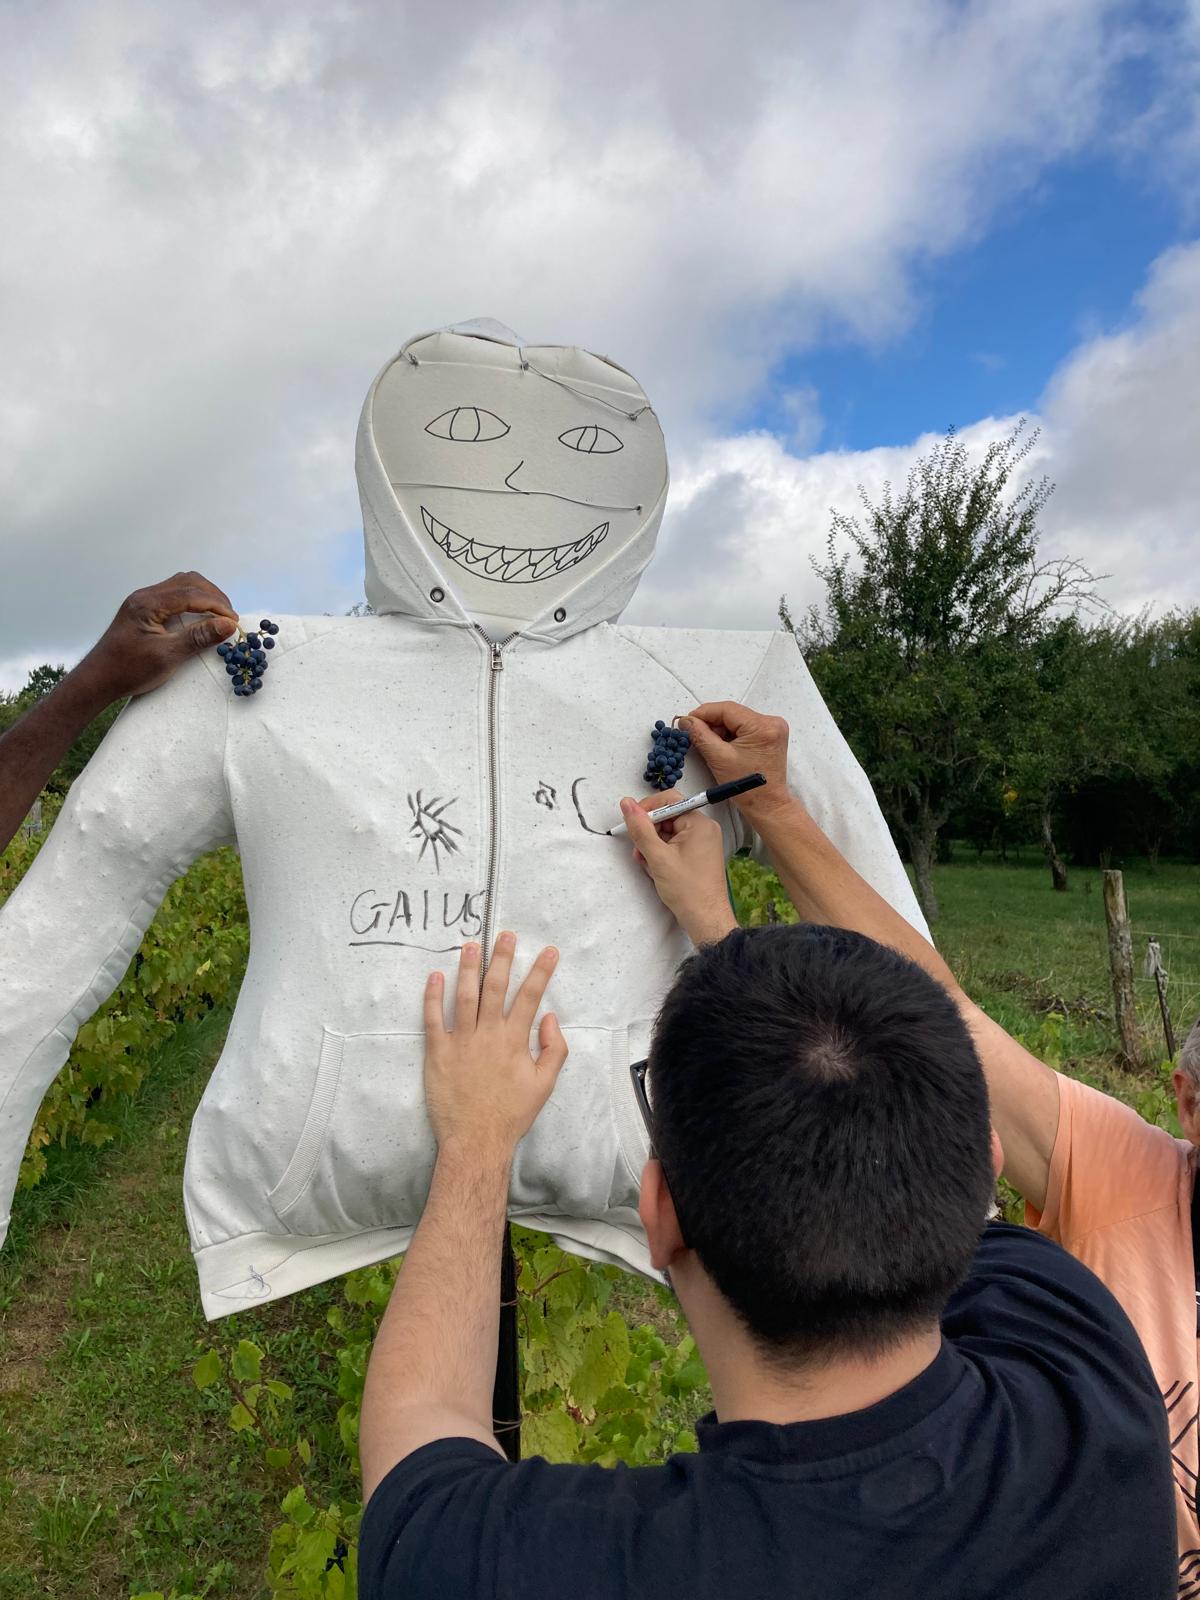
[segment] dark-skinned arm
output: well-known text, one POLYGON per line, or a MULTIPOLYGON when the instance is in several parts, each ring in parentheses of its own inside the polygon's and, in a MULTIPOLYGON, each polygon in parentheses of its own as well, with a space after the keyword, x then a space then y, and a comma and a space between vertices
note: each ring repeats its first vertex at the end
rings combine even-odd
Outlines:
POLYGON ((127 596, 106 632, 83 660, 0 738, 0 852, 6 847, 66 752, 91 721, 115 701, 155 689, 188 659, 234 633, 238 620, 228 596, 196 572, 187 572, 127 596), (199 619, 183 626, 167 627, 168 620, 182 613, 200 613, 199 619))

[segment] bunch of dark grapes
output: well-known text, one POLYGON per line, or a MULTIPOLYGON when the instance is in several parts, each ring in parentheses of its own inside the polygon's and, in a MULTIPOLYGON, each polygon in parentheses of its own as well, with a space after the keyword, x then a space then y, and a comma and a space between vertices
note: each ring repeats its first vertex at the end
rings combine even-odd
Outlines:
POLYGON ((263 677, 269 663, 267 653, 275 647, 275 638, 280 628, 270 620, 265 618, 260 622, 259 631, 246 634, 239 627, 236 641, 227 640, 217 646, 217 652, 224 660, 227 673, 230 677, 233 693, 237 696, 249 696, 261 689, 263 677))
POLYGON ((660 719, 655 722, 652 732, 653 747, 648 753, 644 780, 657 790, 662 791, 669 790, 683 775, 685 758, 690 746, 690 737, 684 730, 673 728, 660 719))

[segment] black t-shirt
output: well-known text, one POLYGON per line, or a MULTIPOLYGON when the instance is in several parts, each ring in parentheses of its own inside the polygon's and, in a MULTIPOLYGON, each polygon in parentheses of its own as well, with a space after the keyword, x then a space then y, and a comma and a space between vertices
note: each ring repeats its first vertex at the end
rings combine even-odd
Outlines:
POLYGON ((1161 1600, 1176 1595, 1175 1519, 1165 1416, 1157 1385, 1133 1328, 1113 1297, 1085 1267, 1033 1232, 997 1223, 985 1231, 969 1278, 946 1309, 940 1353, 928 1368, 900 1391, 866 1410, 831 1419, 785 1425, 707 1420, 698 1427, 700 1451, 645 1468, 551 1465, 536 1457, 513 1466, 476 1441, 449 1439, 429 1444, 398 1464, 371 1496, 360 1531, 360 1600, 716 1600, 1161 1600))

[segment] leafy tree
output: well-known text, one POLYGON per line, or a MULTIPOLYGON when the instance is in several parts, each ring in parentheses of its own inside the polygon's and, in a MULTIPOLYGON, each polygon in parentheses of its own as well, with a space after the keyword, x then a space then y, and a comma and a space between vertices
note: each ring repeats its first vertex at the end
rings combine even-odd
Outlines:
POLYGON ((1200 662, 1196 646, 1200 633, 1200 616, 1172 613, 1160 618, 1115 621, 1093 632, 1089 644, 1098 661, 1094 671, 1097 686, 1088 699, 1080 759, 1071 780, 1061 784, 1059 794, 1065 828, 1076 854, 1088 860, 1133 852, 1147 856, 1153 869, 1163 846, 1195 853, 1200 781, 1200 662))
POLYGON ((1196 786, 1186 769, 1200 757, 1199 708, 1188 694, 1193 670, 1188 659, 1188 642, 1195 620, 1172 615, 1159 619, 1114 619, 1086 630, 1069 618, 1040 641, 1038 678, 1041 704, 1036 739, 1017 763, 1021 783, 1036 798, 1040 836, 1057 888, 1066 889, 1066 871, 1054 845, 1055 815, 1067 797, 1083 792, 1090 795, 1104 854, 1126 839, 1155 864, 1164 839, 1181 835, 1196 786))
POLYGON ((1057 892, 1066 892, 1069 885, 1068 870, 1056 839, 1056 816, 1063 797, 1120 762, 1131 738, 1130 704, 1122 661, 1125 625, 1119 623, 1095 629, 1085 628, 1076 615, 1057 620, 1032 646, 1037 696, 1010 767, 1011 791, 1029 811, 1057 892))
POLYGON ((1139 845, 1154 868, 1164 839, 1179 836, 1196 814, 1197 778, 1200 774, 1200 675, 1197 671, 1197 648, 1200 638, 1197 614, 1188 619, 1172 614, 1152 622, 1140 622, 1131 629, 1131 662, 1127 677, 1140 739, 1133 752, 1141 757, 1140 765, 1131 765, 1133 775, 1141 780, 1142 793, 1134 821, 1139 845))
POLYGON ((45 696, 67 676, 67 670, 64 665, 53 666, 44 664, 31 670, 21 694, 32 702, 45 696))
POLYGON ((932 873, 941 829, 988 775, 1000 773, 1037 701, 1033 647, 1060 614, 1092 599, 1092 576, 1078 561, 1038 559, 1037 517, 1053 489, 1046 479, 1012 483, 1037 438, 1020 423, 1005 437, 992 442, 977 462, 952 430, 914 465, 899 495, 887 484, 877 504, 860 488, 864 516, 833 511, 827 562, 816 567, 827 588, 824 607, 812 607, 798 627, 781 600, 780 619, 796 636, 815 678, 876 789, 890 822, 909 848, 921 906, 930 922, 939 914, 932 873))
MULTIPOLYGON (((73 781, 80 774, 126 702, 122 700, 104 710, 80 733, 46 784, 47 793, 64 795, 73 781)), ((62 665, 43 664, 31 670, 25 685, 16 695, 0 694, 0 734, 4 733, 67 675, 67 669, 62 665)))

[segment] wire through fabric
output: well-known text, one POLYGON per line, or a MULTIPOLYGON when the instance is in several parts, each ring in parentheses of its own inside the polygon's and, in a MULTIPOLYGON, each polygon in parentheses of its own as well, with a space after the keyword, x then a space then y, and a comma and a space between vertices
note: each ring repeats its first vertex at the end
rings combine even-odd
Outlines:
MULTIPOLYGON (((517 346, 522 371, 529 371, 547 381, 558 385, 579 398, 602 405, 629 421, 636 422, 647 412, 653 412, 653 408, 649 401, 632 411, 626 410, 623 406, 580 388, 561 378, 543 371, 527 360, 522 347, 517 346)), ((451 365, 446 362, 422 361, 406 350, 405 355, 410 364, 415 367, 423 365, 451 365)))
POLYGON ((577 397, 603 405, 632 422, 638 421, 642 415, 653 409, 648 401, 642 406, 633 411, 628 411, 623 407, 602 397, 576 387, 568 381, 538 369, 525 358, 523 350, 519 350, 522 369, 529 371, 547 381, 558 385, 577 397))

